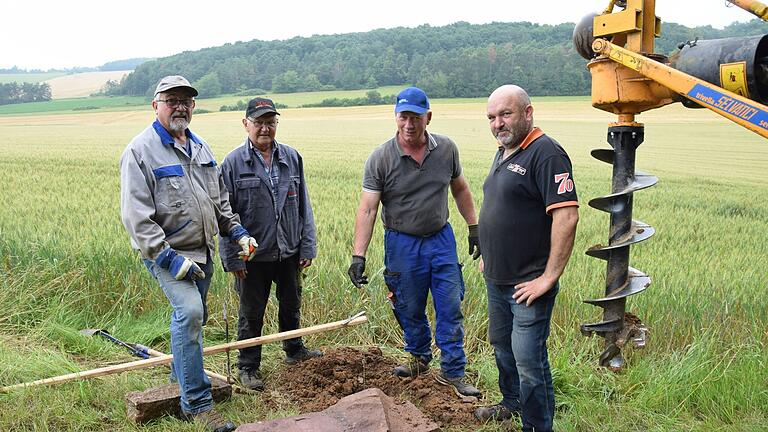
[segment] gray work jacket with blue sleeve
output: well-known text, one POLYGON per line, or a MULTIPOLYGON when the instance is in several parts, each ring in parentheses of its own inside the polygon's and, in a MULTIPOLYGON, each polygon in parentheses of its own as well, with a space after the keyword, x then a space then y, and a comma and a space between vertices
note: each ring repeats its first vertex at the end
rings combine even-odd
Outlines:
MULTIPOLYGON (((229 153, 221 163, 220 170, 225 185, 229 192, 229 198, 233 211, 239 214, 243 226, 258 243, 257 253, 252 261, 267 262, 275 262, 299 254, 299 259, 313 259, 316 255, 316 231, 312 209, 304 177, 303 161, 301 155, 294 149, 284 144, 274 141, 277 150, 274 154, 279 165, 279 180, 277 186, 277 204, 273 205, 269 175, 251 148, 251 143, 247 138, 244 143, 229 153)), ((222 236, 220 240, 220 253, 225 270, 230 272, 245 269, 245 263, 236 255, 240 249, 227 238, 222 236)))
POLYGON ((228 199, 227 191, 219 174, 213 154, 207 143, 187 129, 186 133, 191 149, 191 157, 173 138, 156 119, 153 124, 136 136, 127 146, 120 159, 120 200, 122 221, 131 239, 132 246, 140 251, 143 258, 154 260, 161 251, 170 246, 180 254, 197 262, 206 263, 208 256, 212 256, 215 249, 214 237, 220 232, 228 234, 239 222, 238 216, 232 212, 228 199))

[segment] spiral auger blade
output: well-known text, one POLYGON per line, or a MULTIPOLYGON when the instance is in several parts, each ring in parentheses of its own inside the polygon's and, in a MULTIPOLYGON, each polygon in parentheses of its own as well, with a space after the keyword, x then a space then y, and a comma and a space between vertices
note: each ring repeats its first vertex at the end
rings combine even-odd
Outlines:
POLYGON ((644 347, 648 330, 642 323, 639 318, 625 310, 627 297, 644 291, 651 283, 651 279, 641 271, 629 266, 630 246, 647 239, 655 233, 654 228, 646 223, 632 219, 633 196, 634 192, 653 186, 659 181, 655 176, 645 173, 634 171, 636 148, 642 143, 644 136, 643 126, 636 123, 631 126, 613 126, 608 128, 608 141, 614 149, 601 149, 592 151, 592 156, 613 166, 611 194, 593 199, 589 202, 590 206, 610 214, 609 245, 596 245, 586 251, 587 255, 607 261, 606 283, 605 294, 602 298, 584 300, 585 302, 603 308, 603 321, 581 325, 581 331, 586 337, 596 333, 605 338, 605 348, 600 357, 600 365, 615 370, 621 369, 624 363, 621 348, 631 339, 637 348, 644 347))

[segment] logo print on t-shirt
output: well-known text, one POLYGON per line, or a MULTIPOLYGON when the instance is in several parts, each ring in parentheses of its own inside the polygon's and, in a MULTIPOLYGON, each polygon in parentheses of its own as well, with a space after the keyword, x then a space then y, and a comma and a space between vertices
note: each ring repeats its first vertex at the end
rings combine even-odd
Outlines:
POLYGON ((506 166, 509 171, 517 173, 521 175, 525 175, 527 171, 526 168, 523 167, 517 164, 511 163, 506 166))
POLYGON ((573 180, 569 178, 570 173, 567 172, 563 173, 554 175, 554 182, 558 183, 558 187, 557 194, 563 194, 567 192, 572 192, 574 185, 573 180))

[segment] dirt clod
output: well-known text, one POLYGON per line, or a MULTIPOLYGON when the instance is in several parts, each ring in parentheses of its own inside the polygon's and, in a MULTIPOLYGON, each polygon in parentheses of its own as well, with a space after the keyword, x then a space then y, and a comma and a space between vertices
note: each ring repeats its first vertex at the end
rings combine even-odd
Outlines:
POLYGON ((462 402, 451 389, 436 382, 434 378, 439 369, 433 367, 429 373, 413 378, 398 378, 393 373, 393 369, 397 364, 396 360, 384 356, 381 349, 374 347, 365 350, 343 347, 327 350, 324 356, 311 359, 299 364, 283 368, 268 378, 267 385, 271 391, 265 393, 264 399, 266 403, 278 407, 285 398, 296 404, 301 413, 318 412, 336 404, 341 398, 372 387, 379 388, 387 395, 401 401, 410 401, 425 414, 443 427, 451 426, 472 428, 479 425, 473 415, 475 404, 462 402), (274 397, 278 393, 280 398, 274 397))

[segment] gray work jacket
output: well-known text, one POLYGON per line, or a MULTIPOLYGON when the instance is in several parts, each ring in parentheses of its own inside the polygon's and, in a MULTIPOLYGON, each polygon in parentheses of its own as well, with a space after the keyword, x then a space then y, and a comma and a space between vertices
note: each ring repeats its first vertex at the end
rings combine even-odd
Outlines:
MULTIPOLYGON (((234 212, 238 213, 244 227, 258 243, 257 254, 252 261, 271 262, 278 261, 292 256, 298 253, 301 259, 313 259, 316 255, 316 231, 312 209, 304 178, 303 162, 299 153, 287 145, 274 141, 277 150, 274 154, 279 164, 279 181, 277 187, 277 203, 273 206, 269 175, 251 149, 247 138, 244 143, 228 154, 223 161, 220 168, 221 175, 229 193, 229 200, 234 212)), ((245 269, 245 264, 238 258, 237 253, 240 249, 225 237, 220 237, 220 252, 225 271, 235 271, 245 269)))
POLYGON ((239 218, 231 211, 225 187, 219 175, 214 157, 207 143, 190 131, 186 131, 191 150, 190 157, 157 120, 128 144, 120 159, 120 196, 122 221, 131 239, 132 246, 140 251, 143 258, 154 260, 159 252, 168 247, 197 262, 205 263, 215 249, 214 236, 220 232, 228 233, 239 224, 239 218))

